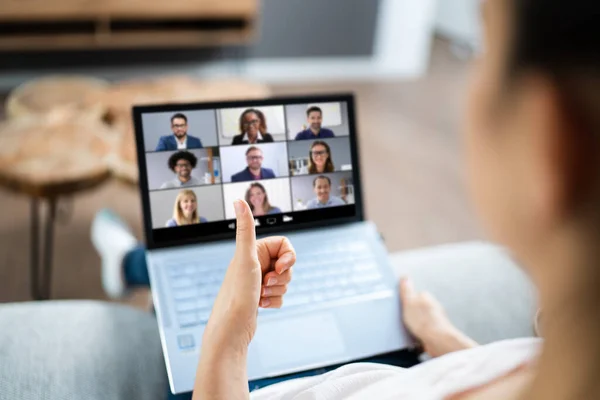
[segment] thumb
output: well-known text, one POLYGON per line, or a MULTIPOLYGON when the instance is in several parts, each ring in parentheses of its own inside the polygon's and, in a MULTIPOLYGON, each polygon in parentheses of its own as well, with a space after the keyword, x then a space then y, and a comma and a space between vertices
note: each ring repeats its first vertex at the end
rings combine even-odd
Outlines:
POLYGON ((246 258, 256 258, 256 238, 254 220, 249 205, 243 200, 236 200, 234 203, 234 207, 236 215, 236 245, 235 256, 246 258))

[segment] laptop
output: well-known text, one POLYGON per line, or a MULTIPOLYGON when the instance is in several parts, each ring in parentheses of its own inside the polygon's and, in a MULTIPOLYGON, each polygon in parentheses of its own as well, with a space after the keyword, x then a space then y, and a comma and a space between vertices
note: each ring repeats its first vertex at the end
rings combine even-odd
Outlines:
POLYGON ((275 98, 260 100, 138 106, 133 108, 148 264, 153 298, 171 391, 175 394, 192 390, 201 348, 202 335, 216 296, 235 247, 235 218, 233 203, 238 198, 246 199, 252 207, 258 238, 276 234, 288 236, 298 253, 294 273, 281 309, 259 309, 256 334, 249 348, 247 372, 249 380, 268 378, 344 363, 407 348, 413 343, 402 323, 400 303, 397 286, 383 241, 374 224, 364 220, 354 102, 352 94, 275 98))

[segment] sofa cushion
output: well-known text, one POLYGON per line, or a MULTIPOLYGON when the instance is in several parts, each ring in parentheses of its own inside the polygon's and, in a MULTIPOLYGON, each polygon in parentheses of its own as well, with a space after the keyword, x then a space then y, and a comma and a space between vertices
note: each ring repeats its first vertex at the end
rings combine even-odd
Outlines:
POLYGON ((536 309, 536 296, 534 288, 526 275, 503 248, 485 242, 465 242, 394 253, 391 258, 397 278, 405 275, 412 278, 417 290, 428 291, 443 304, 451 321, 461 330, 478 342, 483 344, 503 339, 534 336, 533 321, 536 309))
POLYGON ((165 369, 156 321, 152 315, 119 304, 91 301, 48 301, 5 304, 0 306, 0 399, 62 399, 122 400, 149 399, 164 400, 168 389, 165 369))

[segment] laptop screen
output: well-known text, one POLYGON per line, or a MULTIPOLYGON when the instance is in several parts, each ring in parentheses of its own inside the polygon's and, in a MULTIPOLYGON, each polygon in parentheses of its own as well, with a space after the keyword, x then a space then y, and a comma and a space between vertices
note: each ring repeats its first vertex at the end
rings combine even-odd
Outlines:
POLYGON ((234 199, 245 199, 253 211, 257 234, 284 231, 362 220, 362 215, 353 101, 352 95, 327 96, 227 102, 146 106, 134 107, 134 117, 146 240, 149 248, 229 238, 235 235, 234 199))

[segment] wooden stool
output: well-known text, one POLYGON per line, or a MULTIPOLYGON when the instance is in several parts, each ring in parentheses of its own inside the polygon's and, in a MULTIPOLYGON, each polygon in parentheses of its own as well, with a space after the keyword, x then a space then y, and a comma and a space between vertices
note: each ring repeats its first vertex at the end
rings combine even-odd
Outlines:
POLYGON ((52 275, 52 255, 54 227, 57 215, 57 204, 60 197, 69 196, 96 187, 109 178, 110 172, 106 158, 113 151, 115 132, 94 120, 87 119, 63 121, 59 119, 41 118, 33 119, 25 118, 5 122, 0 127, 0 185, 31 198, 31 242, 30 253, 31 297, 36 300, 49 299, 52 275), (40 209, 43 202, 48 202, 48 212, 43 226, 44 242, 40 245, 40 209))
POLYGON ((44 117, 52 114, 56 116, 60 114, 83 115, 100 120, 106 112, 106 105, 99 100, 110 84, 106 81, 85 76, 71 75, 57 75, 44 77, 26 82, 12 90, 6 101, 5 109, 7 117, 11 119, 27 117, 44 117))

